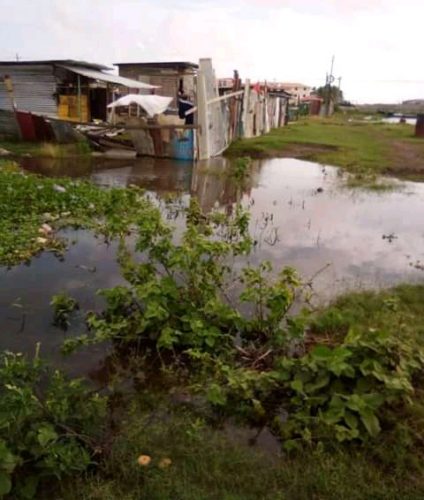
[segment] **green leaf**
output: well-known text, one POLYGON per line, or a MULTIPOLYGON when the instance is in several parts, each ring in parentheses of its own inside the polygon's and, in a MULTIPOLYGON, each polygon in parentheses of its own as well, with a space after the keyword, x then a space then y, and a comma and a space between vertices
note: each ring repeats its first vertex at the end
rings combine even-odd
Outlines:
POLYGON ((4 441, 0 441, 0 469, 8 473, 12 473, 16 466, 18 459, 16 456, 11 453, 7 447, 6 443, 4 441))
POLYGON ((36 494, 38 486, 39 480, 38 476, 33 475, 26 478, 17 485, 17 489, 20 497, 28 500, 34 498, 36 494))
POLYGON ((378 418, 377 417, 372 411, 365 411, 360 414, 361 421, 362 421, 367 431, 371 437, 375 437, 379 434, 381 430, 378 418))
POLYGON ((39 443, 42 447, 45 447, 56 440, 58 436, 53 427, 47 425, 39 429, 37 439, 39 443))
POLYGON ((356 429, 358 426, 358 418, 353 414, 349 412, 346 412, 344 419, 348 425, 351 429, 356 429))
POLYGON ((170 349, 172 348, 173 344, 177 342, 180 334, 180 332, 178 332, 169 327, 166 327, 162 329, 162 330, 158 340, 158 346, 159 348, 170 349))
POLYGON ((207 393, 207 397, 208 399, 212 404, 221 406, 225 405, 226 401, 226 396, 222 388, 217 384, 212 384, 209 388, 207 393))
POLYGON ((297 379, 297 380, 292 381, 290 385, 292 389, 299 393, 303 393, 303 383, 301 380, 297 379))
POLYGON ((328 373, 324 373, 319 376, 318 376, 314 382, 306 384, 305 387, 305 392, 309 394, 314 392, 327 386, 330 382, 330 377, 328 373))
POLYGON ((311 352, 311 354, 312 358, 319 361, 320 360, 324 361, 332 358, 333 354, 333 351, 329 348, 325 346, 317 345, 311 352))
POLYGON ((6 495, 6 494, 10 493, 11 489, 12 489, 12 485, 10 477, 6 472, 0 471, 0 496, 6 495))

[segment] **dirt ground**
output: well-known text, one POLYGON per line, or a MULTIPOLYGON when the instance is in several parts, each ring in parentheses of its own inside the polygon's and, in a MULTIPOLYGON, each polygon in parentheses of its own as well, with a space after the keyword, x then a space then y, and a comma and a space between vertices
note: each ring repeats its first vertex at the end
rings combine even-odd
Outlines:
POLYGON ((387 169, 388 173, 410 175, 424 176, 424 138, 422 141, 417 143, 401 141, 398 140, 393 142, 392 147, 392 159, 393 157, 392 165, 387 169))

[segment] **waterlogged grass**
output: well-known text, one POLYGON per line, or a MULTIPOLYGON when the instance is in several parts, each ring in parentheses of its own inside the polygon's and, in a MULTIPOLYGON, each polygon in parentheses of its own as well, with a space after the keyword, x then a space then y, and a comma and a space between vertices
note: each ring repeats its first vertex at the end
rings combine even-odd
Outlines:
POLYGON ((137 188, 129 189, 101 189, 88 182, 82 182, 64 178, 58 179, 47 178, 25 173, 9 162, 0 162, 0 265, 13 265, 28 260, 43 249, 61 253, 66 247, 66 242, 57 236, 57 231, 65 227, 78 227, 91 229, 108 237, 126 232, 140 214, 148 214, 152 207, 137 188))
POLYGON ((251 139, 245 139, 234 142, 227 151, 227 155, 231 157, 249 156, 255 158, 281 156, 302 158, 322 163, 341 167, 363 178, 365 184, 368 174, 394 174, 400 177, 411 177, 424 179, 424 141, 414 138, 414 128, 409 125, 395 125, 354 121, 350 121, 345 117, 337 116, 331 119, 311 118, 290 124, 286 127, 272 130, 269 134, 251 139))

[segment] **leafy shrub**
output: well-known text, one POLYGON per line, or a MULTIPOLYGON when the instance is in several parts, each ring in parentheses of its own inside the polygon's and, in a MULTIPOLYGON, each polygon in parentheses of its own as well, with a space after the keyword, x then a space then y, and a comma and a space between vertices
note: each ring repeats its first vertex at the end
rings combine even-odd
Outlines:
POLYGON ((209 386, 207 392, 208 399, 216 408, 229 414, 237 414, 257 424, 268 425, 281 437, 287 449, 306 443, 359 440, 364 441, 377 437, 392 411, 410 403, 414 392, 414 384, 424 367, 424 350, 415 340, 391 333, 370 329, 362 333, 351 329, 341 344, 334 347, 315 345, 308 354, 298 357, 282 357, 275 359, 274 366, 268 371, 258 371, 217 360, 194 351, 191 356, 201 360, 204 366, 208 366, 209 386))
POLYGON ((253 244, 248 232, 249 214, 238 206, 231 217, 218 212, 207 215, 202 214, 196 202, 192 201, 187 213, 187 228, 180 243, 175 242, 172 230, 162 222, 160 214, 138 221, 138 239, 136 248, 143 258, 138 263, 122 243, 120 253, 120 261, 124 277, 130 286, 120 286, 98 292, 106 298, 107 307, 102 314, 88 313, 87 320, 90 334, 67 340, 63 349, 68 352, 80 346, 110 340, 121 346, 144 343, 158 349, 179 353, 191 347, 205 352, 223 353, 232 349, 236 340, 243 346, 261 347, 265 344, 281 349, 285 347, 288 337, 303 331, 300 323, 288 318, 289 311, 295 300, 300 281, 293 269, 285 268, 276 278, 272 274, 272 266, 267 262, 255 268, 248 265, 237 271, 238 259, 249 254, 253 244))
POLYGON ((22 355, 4 352, 0 354, 0 496, 10 493, 19 498, 32 498, 36 493, 39 484, 42 480, 52 478, 59 480, 66 475, 83 471, 92 463, 96 445, 96 439, 99 435, 100 423, 105 411, 105 400, 97 395, 90 395, 81 380, 67 380, 59 371, 49 372, 37 356, 31 362, 22 355))

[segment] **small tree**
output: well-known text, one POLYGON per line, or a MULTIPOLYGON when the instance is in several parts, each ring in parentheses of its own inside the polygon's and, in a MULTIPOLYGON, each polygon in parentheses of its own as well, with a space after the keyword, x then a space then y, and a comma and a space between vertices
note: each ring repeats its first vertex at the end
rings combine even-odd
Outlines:
POLYGON ((329 98, 330 96, 330 100, 337 104, 343 101, 344 100, 343 91, 337 86, 322 86, 315 89, 314 88, 314 93, 325 100, 329 98))

